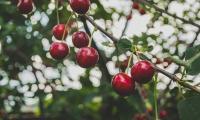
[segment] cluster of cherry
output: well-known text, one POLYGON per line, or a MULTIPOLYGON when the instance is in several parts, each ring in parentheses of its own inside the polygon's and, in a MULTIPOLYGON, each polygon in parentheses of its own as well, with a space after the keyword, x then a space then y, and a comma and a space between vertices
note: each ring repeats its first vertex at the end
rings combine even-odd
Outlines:
MULTIPOLYGON (((141 84, 143 84, 149 82, 152 78, 154 74, 154 69, 151 63, 147 61, 140 61, 134 65, 131 70, 131 77, 123 72, 118 74, 114 76, 112 81, 112 85, 114 89, 118 94, 124 96, 129 95, 134 92, 135 86, 135 81, 141 84)), ((76 54, 76 60, 79 65, 80 66, 84 68, 89 68, 95 66, 99 60, 99 56, 98 52, 95 48, 91 47, 91 40, 92 40, 85 32, 81 31, 78 31, 73 33, 72 37, 72 41, 75 47, 80 48, 76 54)), ((57 40, 52 43, 50 47, 50 53, 53 58, 57 60, 61 60, 65 58, 70 52, 70 50, 66 42, 62 41, 65 40, 68 34, 69 29, 67 24, 58 24, 53 27, 52 31, 53 35, 57 40)), ((77 13, 78 14, 86 14, 90 7, 90 0, 70 0, 69 3, 73 11, 77 13)), ((24 14, 28 14, 29 13, 33 10, 34 6, 34 4, 32 0, 17 0, 17 6, 20 12, 24 14)), ((138 3, 133 3, 133 8, 138 9, 142 15, 146 12, 144 10, 140 8, 138 3)))
MULTIPOLYGON (((145 15, 146 13, 145 9, 143 8, 141 8, 143 7, 138 4, 140 3, 134 2, 133 1, 132 8, 133 9, 134 9, 138 11, 141 15, 145 15)), ((131 20, 132 18, 132 12, 127 16, 127 20, 131 20)))
MULTIPOLYGON (((88 33, 86 33, 82 31, 78 31, 72 34, 72 41, 75 47, 80 48, 79 50, 76 54, 76 60, 80 67, 87 68, 95 66, 99 59, 99 55, 96 49, 92 47, 91 46, 91 40, 87 34, 88 33)), ((50 51, 51 56, 55 59, 60 60, 66 57, 69 53, 69 51, 70 51, 68 46, 67 43, 66 43, 62 41, 56 41, 51 44, 50 51)), ((70 2, 69 2, 72 9, 72 10, 78 14, 86 14, 89 9, 90 5, 90 0, 70 0, 70 2)), ((58 24, 54 26, 52 32, 54 36, 57 40, 62 40, 66 39, 68 32, 68 26, 64 24, 58 24)))

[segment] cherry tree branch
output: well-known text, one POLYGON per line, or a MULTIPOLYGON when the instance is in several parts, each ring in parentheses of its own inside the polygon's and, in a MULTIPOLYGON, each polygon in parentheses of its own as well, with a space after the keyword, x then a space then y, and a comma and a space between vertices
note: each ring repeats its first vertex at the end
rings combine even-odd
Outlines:
POLYGON ((168 12, 160 8, 153 4, 152 4, 146 0, 138 0, 138 2, 142 3, 150 7, 152 7, 157 11, 161 13, 164 13, 176 19, 178 19, 185 23, 187 23, 197 27, 200 28, 200 25, 190 20, 187 20, 183 18, 179 17, 174 14, 168 12))
MULTIPOLYGON (((172 74, 154 65, 154 69, 158 72, 163 74, 174 81, 178 83, 182 86, 189 89, 194 91, 198 93, 200 93, 200 90, 196 87, 189 84, 184 81, 183 81, 175 75, 172 74)), ((110 38, 114 43, 115 45, 119 40, 110 34, 101 27, 94 22, 94 20, 93 20, 87 15, 83 15, 83 17, 87 20, 99 30, 110 38)))
POLYGON ((86 19, 94 26, 108 37, 115 43, 119 40, 113 36, 106 31, 101 27, 94 22, 94 20, 87 15, 81 15, 86 19))

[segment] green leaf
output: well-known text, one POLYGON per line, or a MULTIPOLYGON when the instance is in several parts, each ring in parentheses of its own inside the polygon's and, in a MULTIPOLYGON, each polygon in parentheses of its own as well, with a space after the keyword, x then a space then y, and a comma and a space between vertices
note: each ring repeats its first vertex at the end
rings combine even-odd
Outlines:
POLYGON ((200 100, 200 96, 193 96, 195 97, 191 97, 184 100, 178 103, 178 111, 180 116, 180 120, 200 120, 200 103, 199 105, 200 100))
POLYGON ((132 45, 131 41, 127 39, 121 39, 117 44, 119 52, 119 54, 125 53, 127 51, 131 51, 132 45))
MULTIPOLYGON (((197 59, 193 62, 192 62, 191 66, 187 69, 188 74, 192 75, 196 75, 200 73, 200 64, 199 60, 200 62, 200 57, 197 59)), ((198 53, 200 52, 200 45, 187 49, 186 54, 186 60, 188 60, 193 57, 198 53)))

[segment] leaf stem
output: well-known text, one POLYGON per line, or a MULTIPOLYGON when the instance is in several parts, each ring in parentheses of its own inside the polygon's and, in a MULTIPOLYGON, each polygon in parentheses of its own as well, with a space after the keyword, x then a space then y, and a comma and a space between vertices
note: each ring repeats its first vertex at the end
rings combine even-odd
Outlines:
POLYGON ((159 120, 158 117, 158 111, 157 98, 157 81, 158 83, 157 78, 157 73, 154 77, 154 102, 155 116, 155 120, 159 120))
POLYGON ((61 23, 60 22, 59 15, 59 10, 58 12, 59 6, 59 0, 56 0, 56 10, 57 20, 57 24, 61 23))
POLYGON ((65 36, 67 27, 70 20, 72 16, 72 14, 71 14, 66 23, 65 26, 64 32, 62 37, 62 41, 63 41, 65 36))

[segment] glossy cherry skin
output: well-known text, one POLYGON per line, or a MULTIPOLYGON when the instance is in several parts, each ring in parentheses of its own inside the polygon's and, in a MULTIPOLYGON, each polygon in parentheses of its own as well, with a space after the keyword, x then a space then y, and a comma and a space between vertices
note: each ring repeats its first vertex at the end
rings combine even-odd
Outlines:
POLYGON ((17 6, 19 10, 22 14, 26 14, 30 13, 33 9, 33 1, 31 0, 19 0, 18 4, 17 5, 17 6))
POLYGON ((68 31, 66 26, 66 30, 65 28, 65 24, 58 24, 54 26, 52 32, 55 38, 59 40, 62 40, 62 37, 64 39, 67 37, 68 31), (64 34, 64 38, 63 37, 64 34))
POLYGON ((159 117, 162 119, 166 118, 168 114, 166 110, 161 110, 159 113, 159 117))
POLYGON ((70 5, 73 11, 79 14, 84 14, 89 10, 90 4, 90 0, 70 0, 70 5))
POLYGON ((144 9, 140 9, 139 12, 142 16, 143 15, 147 13, 146 12, 144 9))
POLYGON ((132 79, 133 79, 137 82, 141 84, 144 84, 152 80, 152 78, 154 75, 154 69, 151 63, 145 60, 141 61, 140 61, 135 64, 131 69, 131 73, 132 79))
POLYGON ((64 58, 68 55, 70 51, 68 45, 66 43, 62 42, 53 42, 51 45, 50 49, 50 53, 53 58, 59 60, 63 59, 64 58))
POLYGON ((75 32, 72 36, 72 41, 75 47, 80 48, 88 46, 89 42, 89 38, 87 34, 86 33, 82 31, 77 31, 79 32, 75 32))
POLYGON ((81 66, 83 68, 89 68, 95 66, 95 63, 96 65, 99 59, 99 55, 96 49, 95 49, 91 47, 82 47, 84 48, 80 48, 76 55, 76 60, 80 67, 81 66))
POLYGON ((135 2, 134 2, 132 6, 132 8, 137 9, 141 8, 139 7, 139 3, 135 2))
POLYGON ((131 20, 132 19, 132 15, 128 15, 126 18, 128 19, 126 20, 131 20))
POLYGON ((133 79, 131 77, 124 73, 118 73, 118 74, 114 76, 111 83, 113 88, 119 95, 123 96, 127 96, 134 92, 135 87, 135 83, 133 79))

